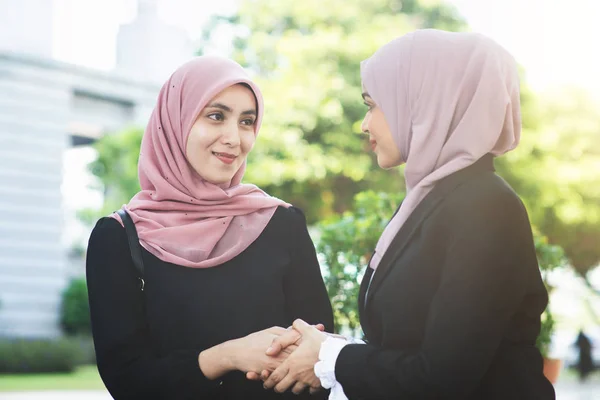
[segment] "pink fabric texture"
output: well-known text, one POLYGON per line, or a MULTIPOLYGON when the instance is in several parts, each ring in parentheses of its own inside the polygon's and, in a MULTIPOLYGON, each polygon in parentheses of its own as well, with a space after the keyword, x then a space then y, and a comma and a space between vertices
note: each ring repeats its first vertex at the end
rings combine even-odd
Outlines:
POLYGON ((485 36, 475 33, 456 33, 427 29, 415 31, 400 37, 383 46, 371 57, 361 63, 361 75, 364 87, 376 104, 381 108, 406 165, 404 171, 407 190, 407 195, 398 212, 387 226, 379 240, 370 265, 375 270, 389 245, 409 216, 439 180, 474 163, 486 154, 500 155, 514 149, 519 142, 521 129, 519 78, 516 61, 504 48, 485 36))
MULTIPOLYGON (((185 150, 190 130, 199 114, 212 98, 226 88, 235 84, 244 83, 250 86, 256 98, 258 110, 255 133, 258 134, 263 112, 263 100, 260 90, 249 78, 243 68, 232 60, 211 56, 200 56, 179 67, 160 90, 157 102, 143 136, 138 166, 138 173, 141 190, 123 207, 131 216, 136 226, 141 244, 144 248, 163 261, 188 267, 204 268, 217 266, 237 256, 258 238, 270 220, 278 206, 289 207, 287 203, 268 195, 254 185, 241 183, 246 164, 242 165, 228 185, 215 185, 203 180, 188 163, 185 150)), ((112 217, 123 223, 116 213, 112 217)))

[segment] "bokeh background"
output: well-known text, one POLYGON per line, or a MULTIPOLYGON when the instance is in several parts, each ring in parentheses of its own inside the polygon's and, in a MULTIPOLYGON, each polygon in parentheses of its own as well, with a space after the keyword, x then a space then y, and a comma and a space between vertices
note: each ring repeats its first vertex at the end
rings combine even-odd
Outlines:
POLYGON ((574 345, 581 333, 588 339, 596 366, 600 361, 600 209, 600 17, 600 3, 595 0, 220 0, 0 0, 0 398, 37 398, 32 396, 66 396, 64 389, 81 398, 107 398, 95 369, 89 333, 84 273, 87 238, 96 220, 123 205, 138 189, 136 164, 141 136, 160 87, 176 67, 198 54, 216 54, 234 58, 247 68, 263 90, 267 114, 259 138, 251 157, 245 179, 305 210, 335 311, 338 330, 360 336, 356 312, 356 291, 368 255, 383 226, 404 194, 402 170, 384 171, 378 169, 359 126, 366 110, 361 98, 359 63, 386 42, 417 27, 481 32, 500 42, 518 59, 522 74, 523 136, 518 149, 497 161, 498 171, 516 190, 526 205, 535 229, 538 255, 551 298, 538 344, 548 360, 559 360, 556 385, 559 399, 600 399, 600 373, 595 370, 583 381, 573 367, 578 363, 580 348, 574 345))

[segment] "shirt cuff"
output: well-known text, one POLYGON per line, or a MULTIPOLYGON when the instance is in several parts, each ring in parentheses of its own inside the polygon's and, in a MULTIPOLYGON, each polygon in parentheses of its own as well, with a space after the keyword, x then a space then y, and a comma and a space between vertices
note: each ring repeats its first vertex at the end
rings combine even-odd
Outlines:
POLYGON ((364 344, 366 343, 362 340, 351 337, 346 339, 348 340, 349 343, 347 344, 364 344))
POLYGON ((329 400, 347 400, 342 387, 336 379, 335 374, 335 365, 340 352, 347 345, 351 343, 347 340, 329 336, 321 345, 319 353, 319 361, 315 364, 314 369, 315 374, 319 379, 323 388, 327 389, 331 389, 329 397, 329 400))

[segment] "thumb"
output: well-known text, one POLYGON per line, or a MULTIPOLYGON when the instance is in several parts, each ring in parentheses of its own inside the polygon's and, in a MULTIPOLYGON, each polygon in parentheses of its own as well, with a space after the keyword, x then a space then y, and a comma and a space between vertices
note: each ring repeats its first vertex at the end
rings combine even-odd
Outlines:
POLYGON ((296 319, 293 324, 293 328, 302 335, 306 334, 304 333, 309 333, 313 328, 313 327, 301 319, 296 319))
POLYGON ((272 356, 276 356, 278 354, 286 348, 296 343, 300 338, 300 334, 296 331, 292 329, 281 335, 274 338, 270 346, 266 351, 266 355, 272 356))

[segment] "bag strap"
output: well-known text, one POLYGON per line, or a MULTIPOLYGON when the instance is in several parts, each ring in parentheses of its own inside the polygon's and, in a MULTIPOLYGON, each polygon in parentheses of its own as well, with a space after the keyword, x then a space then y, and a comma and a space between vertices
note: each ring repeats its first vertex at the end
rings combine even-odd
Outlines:
POLYGON ((144 267, 140 242, 135 225, 130 216, 125 210, 121 209, 116 212, 120 217, 123 223, 127 236, 132 260, 133 264, 137 271, 138 278, 141 284, 140 288, 143 292, 145 283, 144 278, 144 267))

